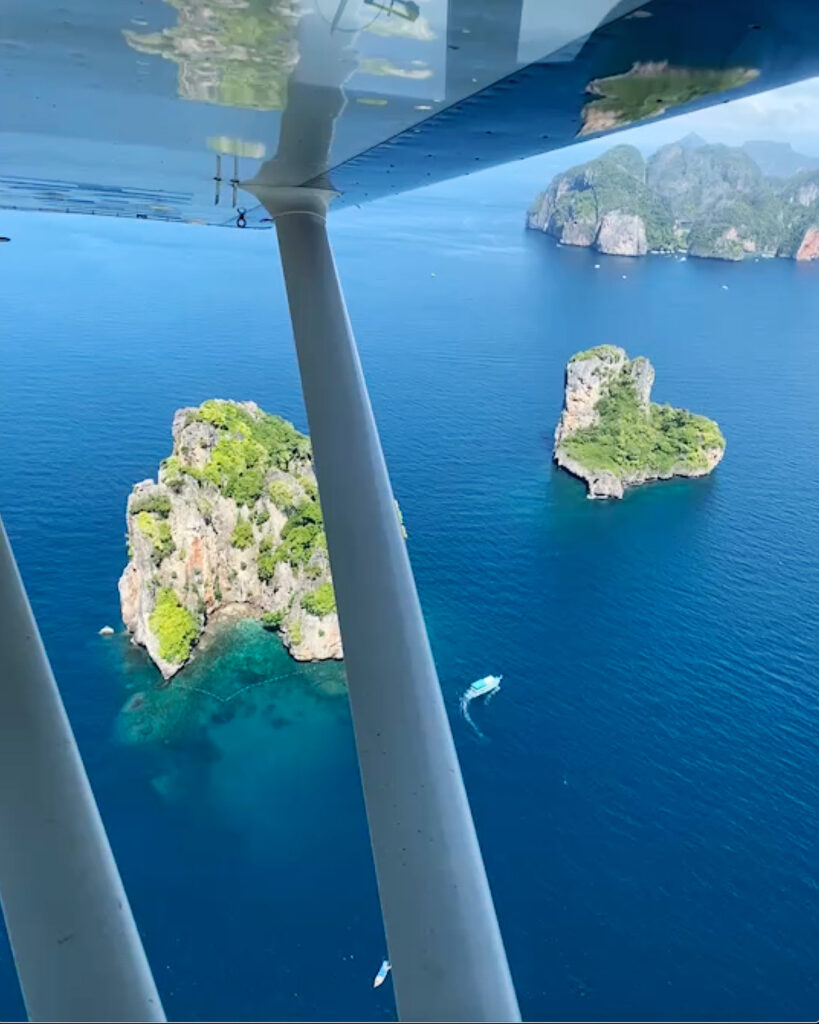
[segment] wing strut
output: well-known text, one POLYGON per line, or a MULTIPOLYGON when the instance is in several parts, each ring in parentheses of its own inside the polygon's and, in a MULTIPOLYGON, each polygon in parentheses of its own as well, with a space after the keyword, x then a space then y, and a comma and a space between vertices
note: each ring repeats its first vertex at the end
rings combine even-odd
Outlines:
POLYGON ((29 1019, 37 1021, 165 1021, 162 1007, 103 826, 4 528, 0 520, 0 900, 29 1019))
POLYGON ((312 442, 340 623, 358 755, 399 1014, 404 1021, 519 1021, 515 994, 438 681, 406 547, 399 524, 388 474, 327 234, 325 213, 332 192, 308 188, 254 189, 275 220, 312 442))

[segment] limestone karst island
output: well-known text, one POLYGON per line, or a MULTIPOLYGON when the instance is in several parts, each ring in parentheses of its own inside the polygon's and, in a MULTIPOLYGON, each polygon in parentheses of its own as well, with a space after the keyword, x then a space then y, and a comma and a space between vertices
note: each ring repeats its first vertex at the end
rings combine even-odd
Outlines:
POLYGON ((707 144, 692 134, 655 152, 647 161, 636 147, 619 144, 600 157, 555 176, 546 191, 539 194, 529 209, 527 226, 554 236, 564 245, 592 247, 610 255, 640 256, 650 252, 734 260, 747 258, 782 257, 801 261, 819 259, 819 170, 816 159, 797 153, 784 143, 749 142, 740 147, 707 144))
POLYGON ((629 360, 625 349, 611 345, 602 345, 573 356, 567 365, 563 413, 555 433, 554 458, 557 464, 586 482, 589 498, 622 498, 627 487, 678 476, 697 477, 709 474, 724 456, 725 440, 716 422, 701 415, 651 402, 650 397, 655 375, 653 365, 644 356, 629 360))
POLYGON ((180 409, 173 418, 173 451, 160 467, 157 479, 136 484, 127 501, 128 563, 119 582, 122 618, 134 642, 144 647, 166 680, 183 668, 203 631, 220 617, 256 617, 264 627, 278 630, 285 646, 296 660, 341 658, 342 650, 309 439, 281 418, 264 413, 255 403, 209 400, 197 408, 180 409))

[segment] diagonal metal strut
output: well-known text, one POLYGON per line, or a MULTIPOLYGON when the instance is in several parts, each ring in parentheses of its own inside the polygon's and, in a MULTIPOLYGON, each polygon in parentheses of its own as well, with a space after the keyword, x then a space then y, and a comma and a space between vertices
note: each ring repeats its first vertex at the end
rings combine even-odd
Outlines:
POLYGON ((163 1010, 80 756, 3 525, 0 519, 0 900, 29 1018, 36 1021, 165 1021, 163 1010))
POLYGON ((275 220, 313 448, 341 630, 358 755, 399 1014, 406 1021, 519 1021, 517 1003, 419 603, 408 555, 398 522, 386 466, 326 230, 326 205, 332 193, 314 189, 256 189, 275 220))

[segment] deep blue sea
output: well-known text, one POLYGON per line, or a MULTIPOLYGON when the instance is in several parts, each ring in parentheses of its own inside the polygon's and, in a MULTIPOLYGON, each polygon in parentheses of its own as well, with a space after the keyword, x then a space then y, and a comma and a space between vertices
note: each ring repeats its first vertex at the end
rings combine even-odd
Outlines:
MULTIPOLYGON (((524 1016, 542 1019, 815 1019, 819 1005, 819 461, 819 268, 781 261, 734 264, 655 257, 635 261, 564 248, 521 227, 535 181, 505 173, 440 187, 334 215, 332 232, 444 690, 524 1016), (549 446, 561 405, 563 366, 573 352, 606 341, 650 357, 656 368, 655 397, 717 418, 727 438, 727 456, 711 478, 645 487, 618 503, 589 502, 580 483, 554 469, 549 446), (459 716, 458 697, 471 680, 502 672, 501 694, 474 712, 484 743, 459 716)), ((116 582, 125 562, 124 507, 132 483, 153 475, 169 449, 173 410, 212 397, 251 399, 306 428, 273 234, 61 217, 3 216, 0 226, 14 241, 0 250, 0 509, 4 516, 169 1015, 176 1019, 384 1019, 395 1015, 390 982, 374 992, 371 982, 385 951, 341 667, 293 665, 276 640, 250 622, 222 633, 165 693, 156 693, 157 673, 123 636, 100 638, 101 625, 120 627, 116 582)), ((0 947, 0 1017, 22 1013, 7 948, 0 947)))

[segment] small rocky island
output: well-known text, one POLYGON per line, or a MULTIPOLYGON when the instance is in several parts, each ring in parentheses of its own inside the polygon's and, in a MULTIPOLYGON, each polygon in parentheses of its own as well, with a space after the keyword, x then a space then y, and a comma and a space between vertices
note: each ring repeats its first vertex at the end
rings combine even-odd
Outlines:
POLYGON ((205 628, 220 617, 257 617, 266 628, 278 630, 287 649, 297 661, 342 658, 342 647, 309 439, 284 420, 263 412, 255 403, 211 400, 196 408, 183 408, 173 416, 173 453, 161 463, 157 479, 136 483, 127 501, 128 563, 119 582, 122 618, 135 643, 144 647, 166 680, 183 668, 205 628))
POLYGON ((680 141, 661 148, 647 160, 634 146, 618 145, 597 158, 556 176, 547 189, 536 197, 528 212, 527 227, 549 233, 565 245, 591 247, 606 254, 638 256, 648 253, 676 253, 727 260, 741 260, 749 256, 794 258, 801 261, 819 259, 819 169, 813 159, 768 143, 746 143, 742 148, 708 144, 691 134, 680 141))
POLYGON ((724 456, 725 440, 716 422, 700 415, 651 402, 650 397, 655 375, 653 365, 643 356, 630 361, 624 349, 613 345, 602 345, 573 355, 566 368, 564 408, 555 433, 554 458, 558 465, 586 482, 589 498, 622 498, 626 487, 676 476, 697 477, 709 474, 724 456))

